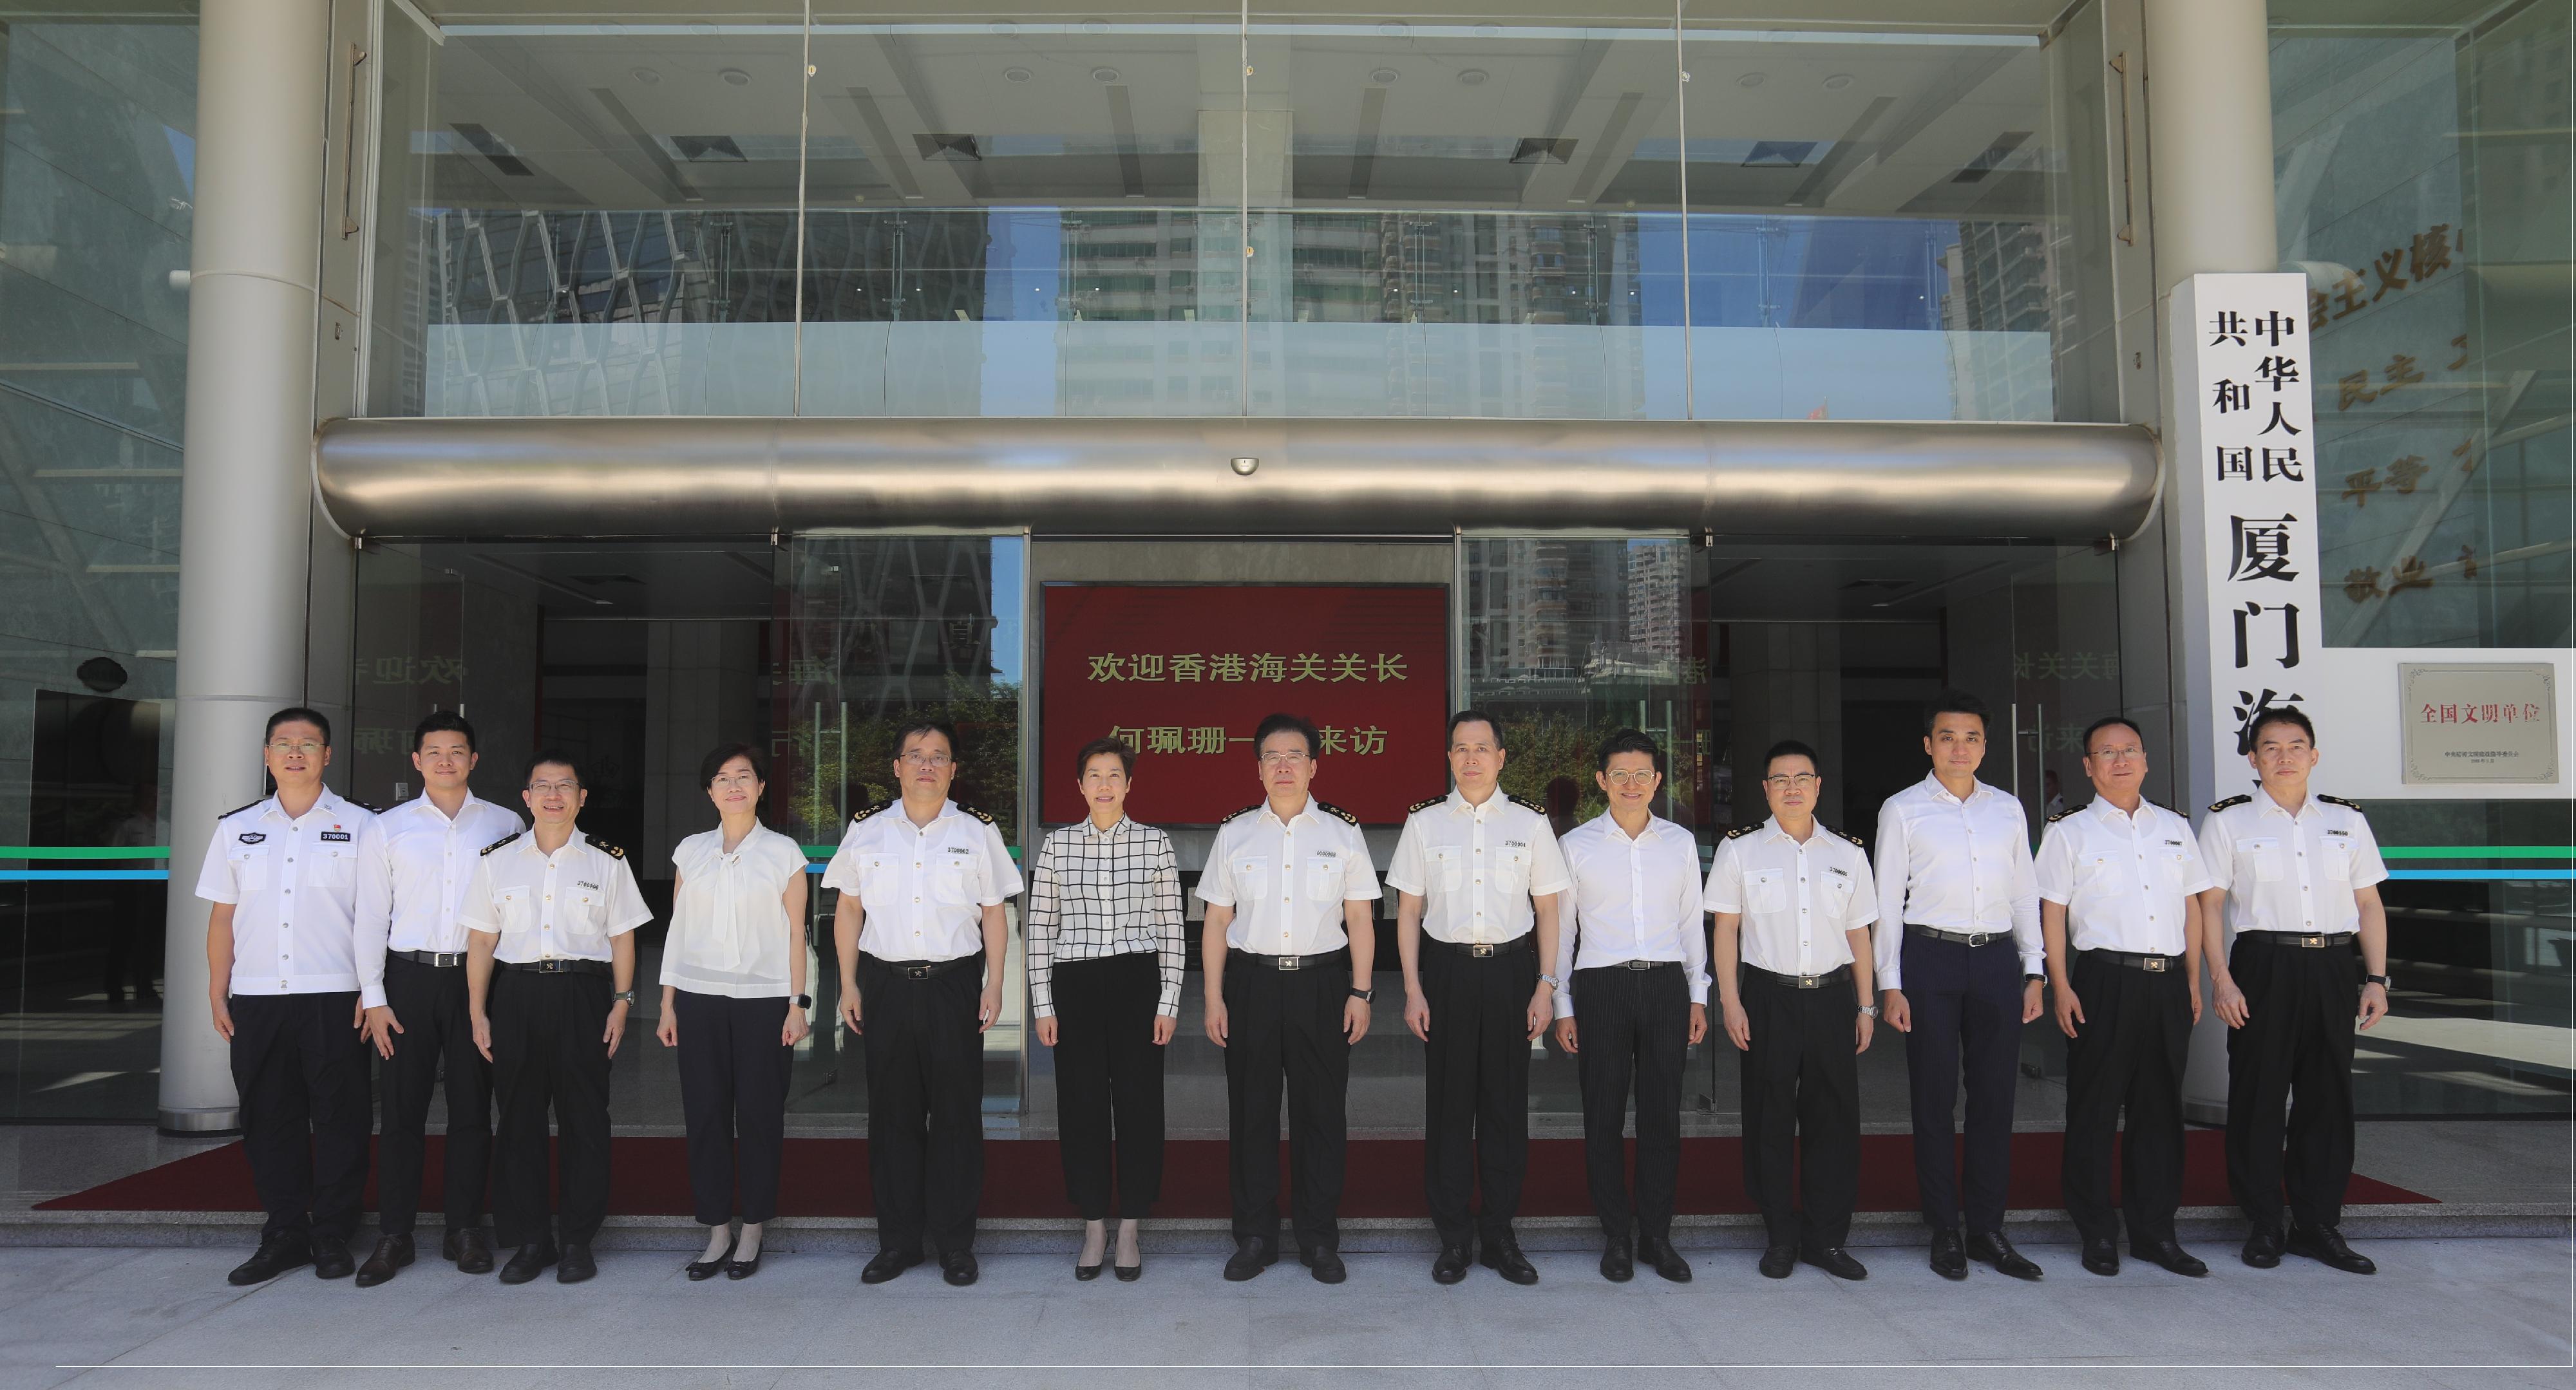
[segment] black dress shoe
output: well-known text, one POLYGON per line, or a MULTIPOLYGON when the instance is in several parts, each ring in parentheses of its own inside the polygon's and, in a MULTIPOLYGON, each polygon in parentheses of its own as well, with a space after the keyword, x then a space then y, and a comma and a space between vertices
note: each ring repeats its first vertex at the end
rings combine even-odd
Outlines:
POLYGON ((1837 1278, 1854 1282, 1866 1280, 1867 1268, 1840 1246, 1813 1246, 1803 1250, 1798 1258, 1837 1278))
POLYGON ((1444 1245, 1435 1259, 1431 1273, 1436 1284, 1454 1285, 1464 1280, 1473 1261, 1471 1250, 1466 1245, 1444 1245))
POLYGON ((1244 1282, 1259 1276, 1265 1269, 1276 1262, 1278 1257, 1274 1244, 1255 1237, 1237 1237, 1237 1249, 1224 1266, 1223 1278, 1231 1282, 1244 1282))
POLYGON ((1132 1266, 1112 1264, 1112 1271, 1119 1282, 1134 1282, 1141 1278, 1143 1266, 1140 1250, 1139 1262, 1132 1266))
POLYGON ((1634 1254, 1632 1244, 1625 1239, 1611 1238, 1606 1241, 1600 1261, 1600 1271, 1604 1278, 1612 1282, 1623 1283, 1630 1281, 1634 1273, 1634 1254))
POLYGON ((1671 1244, 1668 1238, 1660 1236, 1642 1236, 1637 1243, 1637 1257, 1650 1266, 1665 1280, 1678 1283, 1691 1282, 1693 1275, 1692 1266, 1671 1244))
POLYGON ((2082 1241, 2080 1263, 2086 1271, 2104 1277, 2116 1276, 2119 1270, 2119 1261, 2116 1241, 2110 1235, 2084 1237, 2082 1241))
POLYGON ((1085 1282, 1096 1280, 1104 1267, 1102 1263, 1096 1263, 1085 1265, 1077 1263, 1074 1267, 1074 1274, 1077 1280, 1085 1282))
POLYGON ((1481 1263, 1497 1272, 1508 1281, 1521 1286, 1535 1285, 1539 1280, 1539 1273, 1518 1246, 1515 1235, 1507 1232, 1500 1235, 1487 1237, 1482 1245, 1481 1263))
POLYGON ((2335 1226, 2298 1227, 2293 1225, 2284 1246, 2285 1252, 2317 1260, 2344 1272, 2367 1275, 2376 1273, 2375 1262, 2351 1249, 2335 1226))
POLYGON ((711 1259, 689 1261, 684 1268, 685 1276, 692 1282, 701 1282, 711 1279, 726 1268, 739 1244, 738 1236, 729 1236, 725 1249, 722 1253, 711 1259))
POLYGON ((264 1240, 252 1256, 227 1274, 228 1283, 234 1286, 244 1286, 265 1282, 286 1271, 310 1263, 312 1256, 309 1245, 301 1240, 264 1240))
POLYGON ((1791 1276, 1799 1259, 1799 1248, 1794 1245, 1772 1245, 1766 1249, 1758 1264, 1759 1271, 1764 1277, 1777 1280, 1787 1279, 1791 1276))
POLYGON ((748 1260, 728 1258, 724 1264, 725 1277, 730 1281, 738 1281, 752 1277, 758 1270, 764 1252, 757 1252, 748 1260))
POLYGON ((2209 1271, 2205 1263, 2187 1252, 2173 1238, 2169 1238, 2145 1243, 2133 1243, 2131 1253, 2138 1258, 2147 1260, 2177 1275, 2192 1278, 2206 1277, 2209 1271))
POLYGON ((1957 1230, 1944 1228, 1935 1230, 1930 1246, 1929 1263, 1931 1269, 1946 1279, 1962 1282, 1967 1276, 1967 1263, 1965 1249, 1957 1230))
POLYGON ((556 1249, 549 1241, 522 1245, 503 1266, 498 1276, 501 1283, 515 1285, 532 1281, 545 1269, 556 1264, 559 1257, 556 1249))
POLYGON ((1989 1263, 1999 1272, 2024 1281, 2038 1281, 2044 1276, 2041 1267, 2018 1252, 2000 1231, 1972 1235, 1967 1244, 1967 1252, 1972 1258, 1989 1263))
POLYGON ((588 1241, 565 1240, 556 1270, 556 1279, 559 1284, 572 1284, 586 1281, 596 1276, 597 1268, 588 1241))
POLYGON ((1300 1259, 1310 1270, 1313 1278, 1320 1283, 1335 1285, 1345 1282, 1348 1270, 1335 1248, 1319 1247, 1301 1251, 1300 1259))
POLYGON ((416 1254, 412 1235, 382 1235, 370 1256, 355 1271, 355 1282, 358 1287, 373 1287, 390 1281, 400 1269, 415 1262, 416 1254))
POLYGON ((312 1257, 316 1276, 326 1280, 350 1277, 355 1268, 355 1263, 344 1240, 326 1239, 314 1243, 312 1257))
POLYGON ((946 1283, 955 1287, 967 1287, 975 1283, 979 1276, 979 1265, 971 1249, 945 1252, 940 1259, 942 1276, 946 1283))
POLYGON ((2282 1234, 2275 1226, 2257 1225, 2250 1231, 2241 1251, 2242 1262, 2250 1267, 2268 1269, 2278 1267, 2284 1251, 2282 1234))
POLYGON ((450 1227, 443 1241, 442 1256, 454 1264, 461 1273, 478 1274, 491 1272, 494 1263, 490 1241, 486 1230, 479 1224, 450 1227))
POLYGON ((872 1285, 885 1283, 901 1275, 905 1270, 923 1263, 924 1255, 917 1249, 882 1249, 864 1266, 860 1276, 862 1283, 872 1285))

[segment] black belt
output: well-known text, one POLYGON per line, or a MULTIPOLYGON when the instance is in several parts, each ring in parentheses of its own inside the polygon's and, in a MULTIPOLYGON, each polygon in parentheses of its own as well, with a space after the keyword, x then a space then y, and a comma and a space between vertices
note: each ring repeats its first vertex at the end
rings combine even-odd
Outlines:
POLYGON ((504 970, 540 974, 577 974, 609 977, 613 975, 612 963, 586 959, 551 958, 528 962, 498 962, 504 970))
POLYGON ((862 958, 909 980, 928 980, 939 976, 970 962, 980 962, 983 958, 981 952, 939 961, 893 961, 863 953, 862 958))
POLYGON ((1963 932, 1951 931, 1908 922, 1903 929, 1910 935, 1975 947, 2006 941, 2011 937, 2011 931, 1963 932))
POLYGON ((1784 988, 1800 990, 1814 990, 1848 980, 1852 974, 1852 965, 1846 964, 1826 973, 1815 975, 1789 975, 1745 964, 1741 967, 1747 974, 1784 988))
POLYGON ((391 950, 388 954, 393 957, 421 965, 436 968, 451 968, 463 966, 468 958, 465 952, 448 953, 402 950, 391 950))
POLYGON ((1533 948, 1532 936, 1526 933, 1510 940, 1496 943, 1460 943, 1443 941, 1425 934, 1422 939, 1423 944, 1454 955, 1480 959, 1513 955, 1533 948))
POLYGON ((1596 970, 1621 970, 1635 972, 1643 972, 1661 969, 1679 970, 1682 964, 1678 961, 1631 959, 1611 962, 1602 965, 1582 967, 1583 971, 1596 970))
POLYGON ((2129 952, 2105 949, 2087 949, 2076 952, 2078 959, 2095 959, 2152 973, 2181 972, 2185 958, 2180 955, 2169 956, 2158 954, 2129 952))
POLYGON ((2320 934, 2262 930, 2239 931, 2239 939, 2251 939, 2275 946, 2317 949, 2344 945, 2354 940, 2355 933, 2320 934))
POLYGON ((1347 947, 1324 953, 1299 956, 1289 955, 1268 955, 1247 950, 1231 953, 1248 959, 1253 964, 1279 971, 1288 972, 1329 967, 1336 964, 1348 964, 1349 952, 1347 947))

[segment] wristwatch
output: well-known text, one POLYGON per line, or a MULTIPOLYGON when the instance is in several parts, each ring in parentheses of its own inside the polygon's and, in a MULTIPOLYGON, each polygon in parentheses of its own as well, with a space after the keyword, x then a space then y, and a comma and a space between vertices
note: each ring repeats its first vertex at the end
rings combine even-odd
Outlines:
POLYGON ((1563 982, 1557 977, 1551 974, 1542 974, 1538 978, 1553 990, 1561 990, 1563 982))
POLYGON ((2024 977, 2026 983, 2047 983, 2047 975, 2040 973, 2026 973, 2024 977))
POLYGON ((614 1002, 633 1003, 636 999, 636 992, 632 988, 614 993, 612 997, 614 1002))
POLYGON ((2387 990, 2393 991, 2393 977, 2386 974, 2365 974, 2364 979, 2365 985, 2376 984, 2387 990))
POLYGON ((1351 987, 1348 992, 1349 996, 1364 1001, 1373 1001, 1374 989, 1364 989, 1357 987, 1351 987))
POLYGON ((1858 1013, 1875 1019, 1880 1017, 1880 1007, 1874 1004, 1860 1005, 1858 1013))
POLYGON ((813 995, 807 994, 799 994, 792 997, 792 1003, 798 1010, 808 1010, 814 1007, 813 995))

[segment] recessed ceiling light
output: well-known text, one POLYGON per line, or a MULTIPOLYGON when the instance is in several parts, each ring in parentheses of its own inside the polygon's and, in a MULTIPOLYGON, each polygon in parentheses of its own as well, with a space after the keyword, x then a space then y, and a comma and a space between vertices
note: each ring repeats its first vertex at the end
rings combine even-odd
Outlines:
POLYGON ((1466 68, 1457 73, 1456 79, 1461 85, 1474 86, 1480 85, 1488 80, 1489 75, 1485 70, 1477 68, 1466 68))
POLYGON ((638 83, 649 86, 658 84, 662 79, 658 72, 649 68, 640 67, 633 70, 631 75, 638 83))
POLYGON ((1741 75, 1736 81, 1739 87, 1749 89, 1759 87, 1766 79, 1763 73, 1754 72, 1741 75))
POLYGON ((750 74, 740 69, 729 68, 720 70, 719 77, 728 84, 739 87, 748 85, 752 80, 750 74))
POLYGON ((1369 75, 1372 82, 1381 86, 1391 84, 1397 80, 1400 75, 1397 70, 1387 67, 1381 67, 1373 70, 1369 75))
POLYGON ((1119 82, 1121 75, 1115 67, 1102 66, 1092 69, 1091 74, 1095 81, 1105 84, 1113 84, 1119 82))
POLYGON ((1003 76, 1009 81, 1015 83, 1023 83, 1031 80, 1033 74, 1029 68, 1014 66, 1005 70, 1003 76))
POLYGON ((1850 74, 1835 74, 1824 78, 1822 85, 1827 91, 1840 91, 1849 87, 1854 79, 1850 74))

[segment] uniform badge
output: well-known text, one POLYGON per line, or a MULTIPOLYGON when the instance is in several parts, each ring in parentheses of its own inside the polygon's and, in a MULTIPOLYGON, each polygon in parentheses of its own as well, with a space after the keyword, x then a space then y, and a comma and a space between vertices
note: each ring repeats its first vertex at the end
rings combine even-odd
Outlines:
POLYGON ((263 832, 243 832, 238 835, 239 843, 255 845, 264 842, 267 837, 263 832))
POLYGON ((353 838, 350 833, 342 830, 322 831, 318 838, 325 842, 350 842, 353 838))

